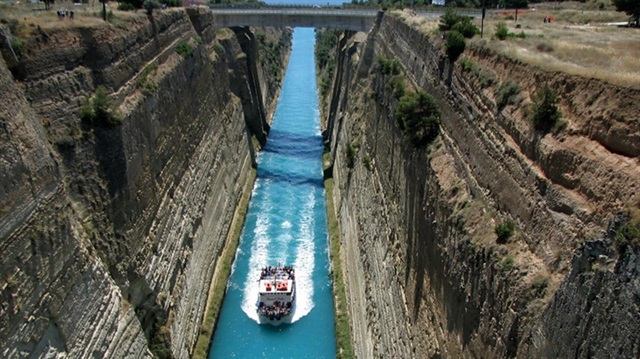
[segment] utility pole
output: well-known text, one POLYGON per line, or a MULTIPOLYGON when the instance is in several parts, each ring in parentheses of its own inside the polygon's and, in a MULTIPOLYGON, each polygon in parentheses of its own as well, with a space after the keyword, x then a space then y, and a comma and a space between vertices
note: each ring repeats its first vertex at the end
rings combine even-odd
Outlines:
POLYGON ((483 3, 482 11, 481 24, 481 39, 483 36, 483 27, 486 11, 484 4, 484 0, 483 3))
POLYGON ((106 15, 106 4, 107 0, 100 0, 100 1, 103 5, 103 19, 106 23, 107 20, 106 15))

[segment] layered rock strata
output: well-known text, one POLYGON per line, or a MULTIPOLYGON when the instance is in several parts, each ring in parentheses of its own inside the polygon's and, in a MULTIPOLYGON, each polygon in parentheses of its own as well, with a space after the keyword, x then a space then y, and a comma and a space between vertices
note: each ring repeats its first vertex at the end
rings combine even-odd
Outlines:
POLYGON ((464 59, 491 76, 494 81, 487 86, 479 74, 457 64, 452 65, 444 53, 442 39, 421 33, 396 17, 386 15, 366 37, 360 34, 341 41, 338 65, 326 133, 334 157, 335 199, 340 224, 355 348, 358 357, 568 357, 612 353, 626 358, 636 355, 640 338, 635 330, 640 322, 637 306, 638 283, 637 246, 616 246, 610 235, 599 241, 599 255, 590 242, 600 236, 618 212, 640 200, 640 164, 638 160, 640 91, 618 87, 595 80, 544 71, 476 47, 466 50, 464 59), (408 89, 430 92, 442 113, 439 139, 427 148, 415 148, 400 127, 394 115, 398 102, 391 85, 392 76, 381 71, 378 58, 397 60, 408 89), (538 134, 527 120, 525 110, 534 92, 546 83, 559 94, 559 104, 568 128, 556 134, 538 134), (520 101, 499 109, 496 90, 507 81, 518 82, 520 101), (508 220, 516 223, 516 234, 507 243, 496 242, 495 226, 508 220), (603 332, 604 323, 620 330, 603 332), (592 265, 595 257, 603 264, 592 265))
MULTIPOLYGON (((0 110, 2 122, 0 201, 0 246, 5 254, 0 273, 0 357, 147 357, 158 356, 189 357, 198 335, 216 258, 223 247, 236 206, 254 160, 253 136, 259 138, 269 131, 267 121, 280 81, 246 54, 232 31, 216 29, 207 10, 191 9, 160 12, 151 17, 133 16, 125 28, 108 25, 51 29, 34 32, 22 52, 20 62, 9 69, 4 60, 0 64, 0 85, 10 102, 3 101, 0 110), (99 86, 104 86, 115 104, 115 123, 81 121, 79 113, 85 99, 91 97, 99 86), (263 110, 263 117, 244 116, 241 86, 263 110)), ((268 41, 283 43, 279 57, 273 59, 282 71, 288 52, 290 31, 266 29, 268 41)))

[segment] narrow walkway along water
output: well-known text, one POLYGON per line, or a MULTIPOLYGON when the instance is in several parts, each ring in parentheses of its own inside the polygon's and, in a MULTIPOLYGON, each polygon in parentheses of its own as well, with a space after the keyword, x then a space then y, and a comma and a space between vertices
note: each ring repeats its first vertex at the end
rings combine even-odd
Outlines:
POLYGON ((335 358, 334 318, 326 219, 325 195, 322 176, 321 159, 323 147, 320 129, 313 49, 315 40, 314 29, 299 28, 294 31, 292 52, 266 147, 260 154, 258 160, 258 174, 249 209, 220 316, 215 332, 209 358, 246 358, 267 357, 290 358, 335 358), (297 291, 296 308, 292 324, 276 326, 258 324, 256 305, 260 268, 278 264, 295 266, 297 291))

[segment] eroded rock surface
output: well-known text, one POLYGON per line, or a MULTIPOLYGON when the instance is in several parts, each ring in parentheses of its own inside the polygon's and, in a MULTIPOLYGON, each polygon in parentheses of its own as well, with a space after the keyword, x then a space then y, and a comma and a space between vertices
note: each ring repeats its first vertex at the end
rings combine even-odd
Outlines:
POLYGON ((495 80, 487 85, 478 73, 448 62, 441 37, 424 35, 395 16, 385 15, 368 35, 348 35, 341 40, 333 94, 325 112, 329 114, 327 135, 333 156, 334 198, 340 223, 349 303, 357 357, 587 357, 591 356, 630 357, 637 355, 639 337, 637 245, 620 250, 608 236, 603 241, 610 264, 593 267, 579 264, 592 257, 591 242, 602 234, 617 213, 640 199, 640 165, 637 148, 640 131, 640 91, 614 86, 600 81, 544 71, 479 48, 468 48, 464 57, 495 80), (394 117, 399 97, 394 95, 393 74, 382 73, 379 58, 398 61, 407 90, 427 90, 442 112, 439 138, 427 148, 414 148, 394 117), (523 111, 535 90, 546 83, 558 93, 566 129, 553 135, 535 132, 523 111), (521 101, 498 109, 496 89, 507 80, 519 84, 521 101), (517 234, 504 244, 496 241, 495 226, 508 220, 515 222, 517 234))
POLYGON ((109 357, 113 358, 167 356, 189 358, 198 335, 217 256, 223 248, 236 206, 255 160, 252 136, 264 137, 280 80, 274 68, 282 71, 290 47, 290 30, 263 29, 267 40, 283 44, 278 57, 272 57, 272 68, 267 71, 247 57, 233 32, 216 30, 207 11, 194 8, 158 12, 152 17, 134 17, 127 28, 113 26, 67 27, 33 33, 16 66, 0 61, 0 85, 2 92, 0 142, 0 248, 4 251, 0 274, 0 357, 109 357), (113 98, 117 114, 115 123, 81 121, 79 113, 85 98, 91 97, 99 86, 104 86, 113 98), (262 105, 262 118, 244 116, 242 94, 234 93, 231 84, 244 85, 253 102, 262 105), (189 44, 192 52, 179 54, 175 49, 180 44, 189 44))

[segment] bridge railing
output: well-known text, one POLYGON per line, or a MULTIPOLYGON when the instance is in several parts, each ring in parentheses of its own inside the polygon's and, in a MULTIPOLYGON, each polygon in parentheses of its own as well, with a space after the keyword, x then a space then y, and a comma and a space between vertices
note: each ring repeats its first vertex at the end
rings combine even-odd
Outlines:
POLYGON ((262 14, 266 15, 270 14, 307 15, 320 15, 343 16, 361 16, 368 17, 375 16, 379 10, 373 9, 342 9, 324 8, 302 7, 249 7, 211 7, 211 12, 219 14, 262 14))

